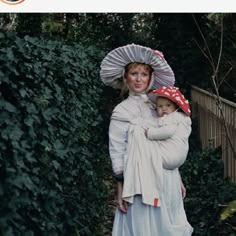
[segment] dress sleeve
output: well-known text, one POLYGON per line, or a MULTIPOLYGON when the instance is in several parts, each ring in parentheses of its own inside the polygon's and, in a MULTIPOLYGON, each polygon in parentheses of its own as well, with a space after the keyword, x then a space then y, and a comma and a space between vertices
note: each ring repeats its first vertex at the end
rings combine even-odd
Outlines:
POLYGON ((111 119, 110 125, 109 128, 109 152, 112 164, 112 168, 114 173, 118 173, 123 172, 124 166, 124 157, 127 147, 127 141, 129 122, 122 121, 116 120, 111 119))
POLYGON ((152 127, 147 130, 147 138, 151 140, 164 140, 170 138, 174 135, 177 134, 184 138, 188 138, 191 132, 191 119, 187 116, 181 112, 173 112, 159 121, 159 125, 154 127, 152 127))
POLYGON ((148 129, 147 132, 147 138, 151 140, 164 140, 173 136, 176 131, 177 127, 177 124, 168 124, 170 125, 166 125, 159 127, 153 127, 148 129))
POLYGON ((182 123, 181 121, 178 128, 178 132, 177 132, 179 136, 184 138, 187 139, 188 139, 190 135, 192 130, 191 125, 192 123, 190 117, 187 117, 187 116, 183 119, 182 123))

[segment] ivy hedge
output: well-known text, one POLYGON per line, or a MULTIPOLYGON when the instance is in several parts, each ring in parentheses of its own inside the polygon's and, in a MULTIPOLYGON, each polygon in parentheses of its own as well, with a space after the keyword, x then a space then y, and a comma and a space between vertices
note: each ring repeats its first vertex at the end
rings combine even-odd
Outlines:
POLYGON ((183 181, 187 189, 187 197, 185 200, 185 208, 188 219, 194 230, 193 236, 200 236, 204 235, 209 236, 235 236, 235 222, 231 222, 230 219, 225 221, 220 220, 220 215, 224 208, 223 206, 227 205, 230 201, 235 200, 236 192, 236 185, 224 178, 224 166, 221 155, 221 149, 220 147, 216 149, 208 148, 197 151, 190 152, 186 161, 180 170, 183 181))
POLYGON ((100 52, 95 47, 85 47, 77 44, 67 45, 62 42, 26 36, 22 38, 12 33, 0 33, 0 122, 1 128, 0 147, 0 235, 8 236, 53 235, 91 235, 102 220, 104 200, 106 196, 106 187, 102 181, 104 169, 106 165, 105 153, 107 150, 105 146, 104 122, 103 109, 105 100, 102 96, 103 90, 99 77, 100 52))

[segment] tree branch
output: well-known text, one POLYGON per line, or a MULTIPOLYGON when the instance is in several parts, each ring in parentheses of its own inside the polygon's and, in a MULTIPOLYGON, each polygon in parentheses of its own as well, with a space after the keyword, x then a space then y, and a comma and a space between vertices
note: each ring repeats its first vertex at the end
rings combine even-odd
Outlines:
MULTIPOLYGON (((229 143, 231 150, 232 150, 234 159, 236 159, 236 152, 230 136, 229 128, 227 123, 225 117, 223 110, 222 102, 219 95, 219 86, 217 86, 218 76, 219 69, 222 56, 223 42, 223 32, 224 28, 223 21, 223 17, 222 15, 221 22, 221 29, 220 46, 218 58, 216 65, 216 67, 211 53, 206 40, 196 20, 194 15, 192 15, 200 34, 204 42, 204 44, 207 50, 207 53, 205 53, 200 47, 200 49, 205 57, 207 57, 211 66, 212 66, 213 72, 211 79, 216 96, 212 96, 215 98, 217 107, 220 111, 221 117, 223 122, 224 130, 225 128, 226 137, 229 143)), ((225 79, 230 70, 226 74, 223 79, 225 79)))

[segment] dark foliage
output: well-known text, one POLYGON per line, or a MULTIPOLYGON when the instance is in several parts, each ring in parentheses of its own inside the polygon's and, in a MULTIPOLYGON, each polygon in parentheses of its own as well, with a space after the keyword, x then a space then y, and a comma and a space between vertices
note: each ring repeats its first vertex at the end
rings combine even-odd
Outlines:
POLYGON ((181 174, 187 190, 187 197, 185 200, 185 207, 189 222, 194 228, 194 232, 193 236, 200 236, 204 235, 211 236, 231 236, 235 235, 235 230, 226 222, 222 221, 219 219, 222 208, 221 206, 235 199, 236 193, 236 185, 231 183, 226 179, 224 179, 223 172, 223 162, 221 156, 221 151, 219 147, 218 149, 207 149, 189 153, 188 159, 181 168, 181 174))
POLYGON ((0 33, 0 92, 1 96, 0 107, 0 120, 1 130, 0 143, 1 147, 0 158, 0 235, 8 236, 15 235, 53 235, 93 235, 93 231, 103 219, 103 207, 106 189, 103 183, 103 175, 106 164, 105 157, 106 146, 105 142, 104 125, 106 117, 102 115, 105 99, 101 95, 103 91, 102 84, 99 80, 99 71, 100 53, 93 47, 84 47, 80 45, 67 46, 61 42, 46 40, 42 38, 34 38, 27 36, 21 38, 13 34, 6 34, 0 33))

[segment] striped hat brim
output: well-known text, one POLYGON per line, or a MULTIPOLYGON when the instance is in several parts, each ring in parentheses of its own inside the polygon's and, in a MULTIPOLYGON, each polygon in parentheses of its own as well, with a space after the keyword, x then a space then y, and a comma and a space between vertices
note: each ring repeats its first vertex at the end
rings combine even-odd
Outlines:
POLYGON ((152 86, 150 89, 155 89, 164 86, 173 86, 175 81, 174 73, 171 68, 168 64, 164 57, 162 53, 156 50, 146 47, 140 45, 132 44, 128 44, 128 45, 116 48, 107 54, 101 63, 100 76, 101 79, 105 85, 110 86, 117 89, 121 89, 123 86, 123 79, 124 69, 126 65, 135 62, 142 63, 150 65, 153 69, 153 76, 154 78, 152 86))

